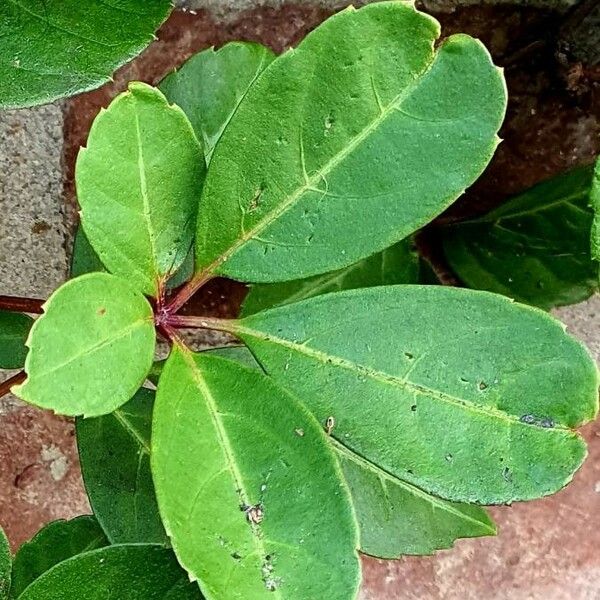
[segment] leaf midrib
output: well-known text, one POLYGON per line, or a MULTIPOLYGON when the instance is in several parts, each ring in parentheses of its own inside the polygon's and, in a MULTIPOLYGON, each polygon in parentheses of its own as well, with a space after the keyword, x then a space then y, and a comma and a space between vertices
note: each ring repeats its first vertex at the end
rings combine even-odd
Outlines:
POLYGON ((9 3, 43 23, 45 25, 59 32, 70 35, 77 39, 79 39, 108 48, 114 48, 122 46, 124 43, 110 44, 102 41, 87 37, 77 32, 72 31, 58 24, 53 22, 41 15, 33 11, 16 0, 7 0, 9 3))
MULTIPOLYGON (((328 366, 333 365, 370 378, 385 384, 402 388, 412 393, 429 396, 438 400, 465 410, 477 413, 506 422, 510 424, 525 427, 532 427, 532 425, 522 422, 519 417, 502 411, 492 406, 477 405, 471 401, 453 396, 445 392, 430 388, 390 374, 356 363, 352 361, 311 348, 304 344, 300 344, 244 326, 237 322, 231 324, 228 329, 231 334, 245 334, 263 341, 280 345, 318 361, 328 366)), ((571 432, 571 429, 557 422, 554 427, 548 431, 563 431, 571 432)))
MULTIPOLYGON (((138 156, 138 168, 140 183, 140 190, 143 207, 142 215, 146 223, 146 228, 151 249, 151 257, 155 276, 159 276, 160 272, 158 264, 158 255, 151 216, 151 208, 149 199, 142 139, 137 100, 133 92, 131 95, 133 102, 133 110, 135 118, 138 156)), ((153 282, 155 288, 157 284, 153 282)))
MULTIPOLYGON (((244 480, 235 460, 235 454, 225 427, 220 416, 216 402, 206 382, 203 377, 202 372, 191 352, 181 348, 181 354, 191 371, 195 385, 205 401, 221 448, 225 457, 228 469, 233 478, 236 490, 243 504, 250 505, 250 496, 244 484, 244 480)), ((263 558, 268 555, 257 525, 249 523, 256 552, 263 558)), ((283 600, 280 592, 277 588, 272 594, 273 599, 283 600)))
POLYGON ((147 440, 142 435, 125 416, 120 409, 116 409, 111 413, 124 430, 135 440, 140 447, 143 453, 150 457, 150 446, 147 440))
MULTIPOLYGON (((410 83, 383 109, 380 102, 376 102, 380 113, 355 136, 336 154, 311 176, 307 176, 303 153, 301 152, 302 167, 305 183, 278 203, 276 207, 247 232, 242 235, 227 249, 211 263, 201 271, 204 277, 214 272, 224 263, 243 245, 265 229, 295 204, 307 191, 314 190, 320 191, 315 186, 358 147, 365 140, 392 114, 398 110, 402 105, 422 83, 434 64, 439 54, 432 52, 429 61, 410 83)), ((378 100, 378 94, 374 95, 378 100)), ((300 131, 300 141, 302 136, 300 131)))
POLYGON ((495 227, 503 221, 514 219, 520 217, 526 217, 550 210, 564 204, 568 204, 575 208, 585 212, 582 208, 573 203, 583 199, 589 195, 589 191, 585 191, 579 190, 578 192, 568 195, 528 210, 521 210, 516 212, 506 213, 496 216, 492 213, 478 219, 467 220, 456 224, 458 226, 476 224, 489 224, 495 227))

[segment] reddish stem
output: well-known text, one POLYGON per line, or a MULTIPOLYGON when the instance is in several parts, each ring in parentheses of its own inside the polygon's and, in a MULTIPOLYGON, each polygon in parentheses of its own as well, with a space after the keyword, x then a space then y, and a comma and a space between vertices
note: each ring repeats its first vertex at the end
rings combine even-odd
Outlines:
POLYGON ((7 296, 0 295, 0 310, 38 314, 43 314, 43 308, 44 300, 32 298, 7 296))
POLYGON ((24 382, 27 376, 24 370, 20 372, 0 383, 0 398, 10 393, 12 387, 21 383, 24 382))
POLYGON ((165 307, 167 312, 171 315, 176 314, 196 292, 213 278, 212 275, 203 275, 195 279, 193 279, 183 286, 171 301, 165 307))

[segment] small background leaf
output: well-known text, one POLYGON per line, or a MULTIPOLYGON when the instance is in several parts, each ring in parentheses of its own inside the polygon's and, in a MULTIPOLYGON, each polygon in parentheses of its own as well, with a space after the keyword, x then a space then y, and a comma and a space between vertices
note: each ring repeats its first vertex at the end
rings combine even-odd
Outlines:
POLYGON ((280 283, 252 285, 242 307, 242 317, 269 308, 298 301, 326 293, 348 289, 405 283, 419 283, 419 258, 413 247, 413 240, 408 238, 385 250, 343 269, 306 279, 280 283))
POLYGON ((8 600, 11 583, 11 568, 12 558, 9 543, 3 530, 0 526, 0 600, 8 600))
POLYGON ((319 426, 311 416, 260 372, 216 356, 196 355, 175 347, 161 375, 154 412, 152 467, 161 514, 181 564, 198 580, 208 597, 235 600, 279 598, 293 600, 316 598, 354 599, 357 591, 360 569, 356 552, 357 538, 356 524, 341 472, 319 426), (260 507, 260 521, 252 523, 244 507, 260 507))
POLYGON ((594 217, 591 235, 591 248, 592 256, 596 261, 600 261, 600 158, 596 163, 590 197, 590 203, 594 213, 594 217))
POLYGON ((351 495, 359 523, 361 538, 360 548, 362 552, 382 558, 398 558, 404 555, 426 555, 445 548, 450 548, 457 539, 462 538, 495 535, 496 531, 495 525, 485 510, 478 506, 462 503, 450 502, 434 496, 378 468, 337 444, 338 455, 351 495))
POLYGON ((505 112, 506 96, 504 80, 482 44, 464 35, 448 37, 434 52, 439 23, 402 2, 382 2, 338 13, 313 31, 294 49, 277 58, 251 86, 217 144, 203 191, 196 242, 196 269, 204 274, 218 274, 249 282, 274 282, 303 278, 345 267, 387 247, 411 234, 447 207, 478 177, 496 149, 498 129, 505 112))
POLYGON ((69 521, 60 520, 50 523, 37 533, 35 537, 21 546, 15 557, 12 572, 12 579, 11 596, 16 599, 35 580, 57 564, 77 555, 99 548, 108 546, 109 542, 95 518, 91 516, 81 516, 69 521))
POLYGON ((565 334, 562 324, 537 309, 515 304, 499 295, 442 286, 409 286, 401 285, 340 292, 265 311, 230 324, 230 331, 243 340, 270 376, 298 396, 322 424, 330 416, 335 416, 334 438, 348 449, 400 479, 448 500, 491 504, 534 498, 555 492, 568 483, 585 456, 585 442, 571 429, 596 417, 598 400, 598 372, 592 357, 578 341, 565 334))
POLYGON ((0 107, 7 108, 29 106, 50 102, 61 97, 92 89, 109 80, 115 70, 136 55, 153 40, 153 34, 169 13, 172 4, 167 0, 121 0, 111 3, 104 0, 89 0, 83 3, 76 0, 5 0, 0 5, 0 107))
POLYGON ((217 50, 211 48, 194 55, 178 70, 166 77, 159 86, 169 101, 181 107, 188 117, 198 137, 203 143, 207 164, 209 163, 215 146, 236 109, 250 87, 261 73, 272 61, 275 57, 272 51, 256 43, 240 42, 232 42, 217 50))
POLYGON ((147 300, 120 278, 104 273, 91 273, 69 281, 57 290, 44 305, 44 313, 35 323, 28 340, 29 351, 25 367, 28 377, 24 384, 12 388, 13 393, 27 402, 68 415, 96 416, 110 412, 130 399, 142 384, 152 364, 155 344, 155 334, 152 309, 147 300))
POLYGON ((168 540, 160 519, 150 469, 150 438, 154 392, 142 387, 129 402, 106 416, 88 419, 77 419, 77 440, 83 477, 90 502, 95 514, 112 543, 158 543, 166 545, 168 540))
POLYGON ((442 231, 444 249, 450 265, 464 283, 473 288, 487 290, 507 295, 519 301, 535 305, 545 309, 582 301, 598 290, 598 266, 590 257, 589 243, 593 214, 590 206, 590 193, 593 175, 593 166, 578 169, 542 183, 524 192, 482 218, 445 227, 442 231))
POLYGON ((76 169, 77 194, 81 208, 81 222, 90 243, 108 270, 129 280, 147 295, 157 295, 160 281, 166 281, 179 269, 189 252, 194 234, 194 225, 205 172, 202 149, 185 114, 179 107, 170 106, 161 91, 141 83, 130 83, 128 91, 120 95, 95 120, 88 138, 88 146, 79 152, 76 169))
POLYGON ((0 311, 0 369, 15 369, 23 367, 27 354, 27 348, 25 344, 30 330, 34 322, 32 318, 27 315, 18 313, 4 311, 0 311))
POLYGON ((189 582, 185 573, 178 565, 172 552, 160 546, 136 544, 134 545, 115 545, 102 548, 76 556, 55 566, 33 582, 20 596, 18 600, 105 600, 109 599, 146 600, 200 600, 202 597, 196 585, 189 582))
POLYGON ((81 225, 78 225, 72 250, 70 274, 72 279, 84 274, 94 272, 106 272, 106 269, 91 245, 81 225))

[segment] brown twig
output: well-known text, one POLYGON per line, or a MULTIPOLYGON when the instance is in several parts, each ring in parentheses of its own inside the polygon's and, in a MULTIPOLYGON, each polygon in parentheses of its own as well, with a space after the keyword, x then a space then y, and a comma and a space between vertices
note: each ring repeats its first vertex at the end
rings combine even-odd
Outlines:
POLYGON ((24 370, 20 372, 0 383, 0 398, 10 393, 12 387, 21 383, 24 382, 27 376, 24 370))
POLYGON ((206 284, 213 279, 212 275, 203 275, 201 274, 197 277, 192 279, 181 288, 179 290, 175 296, 166 306, 166 311, 172 315, 176 314, 190 299, 198 291, 206 284))
POLYGON ((0 295, 0 310, 3 310, 11 312, 18 312, 38 314, 43 314, 43 305, 45 301, 40 299, 23 297, 17 297, 0 295))

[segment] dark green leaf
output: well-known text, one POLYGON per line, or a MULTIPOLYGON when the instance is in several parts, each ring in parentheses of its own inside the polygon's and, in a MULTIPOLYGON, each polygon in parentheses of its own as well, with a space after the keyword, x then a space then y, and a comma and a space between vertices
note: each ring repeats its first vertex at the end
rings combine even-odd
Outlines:
POLYGON ((44 305, 44 314, 35 322, 28 340, 29 351, 25 367, 28 377, 24 384, 12 388, 13 393, 27 402, 68 415, 96 416, 110 412, 130 399, 142 384, 152 364, 155 344, 155 334, 152 308, 143 296, 122 279, 105 273, 91 273, 69 281, 57 290, 44 305))
POLYGON ((25 344, 30 330, 34 322, 32 318, 24 314, 16 313, 12 312, 0 311, 0 369, 15 369, 23 367, 27 354, 27 348, 25 344))
POLYGON ((200 600, 202 597, 196 585, 189 582, 185 573, 178 565, 171 551, 157 545, 132 544, 110 546, 82 554, 60 563, 42 575, 19 596, 19 600, 177 600, 200 600))
POLYGON ((159 516, 150 467, 150 440, 154 392, 143 387, 129 402, 111 413, 101 417, 77 420, 77 438, 82 471, 88 496, 95 514, 112 543, 144 542, 167 544, 167 538, 159 516))
POLYGON ((592 256, 596 261, 600 261, 600 158, 596 163, 590 198, 590 203, 594 213, 594 217, 591 234, 591 250, 592 256))
POLYGON ((76 233, 72 251, 70 273, 72 278, 85 274, 98 271, 102 272, 107 271, 89 242, 83 228, 79 225, 76 233))
POLYGON ((568 482, 586 454, 584 441, 571 429, 594 418, 598 408, 598 370, 585 348, 565 333, 562 324, 542 312, 490 293, 438 286, 389 286, 329 294, 260 313, 236 322, 223 321, 219 326, 241 338, 264 367, 282 386, 293 391, 323 424, 332 415, 336 423, 332 434, 342 445, 391 474, 429 492, 451 500, 494 504, 534 498, 555 492, 568 482))
POLYGON ((188 254, 194 234, 194 226, 205 170, 202 149, 185 114, 179 107, 170 105, 160 91, 143 83, 130 83, 128 91, 120 95, 95 120, 88 138, 88 146, 79 152, 76 170, 78 199, 81 206, 81 223, 93 248, 109 270, 128 279, 147 295, 157 295, 161 282, 166 282, 180 267, 188 254))
POLYGON ((182 108, 188 117, 199 139, 203 141, 207 164, 209 162, 216 144, 232 116, 252 84, 274 58, 272 51, 258 44, 243 42, 232 42, 217 50, 210 48, 195 55, 178 70, 165 78, 159 87, 168 99, 182 108))
POLYGON ((0 600, 8 600, 11 583, 11 566, 12 560, 10 548, 8 541, 2 528, 0 526, 0 600))
POLYGON ((455 272, 469 287, 502 293, 515 299, 547 309, 584 300, 598 289, 598 267, 590 257, 589 242, 593 214, 589 206, 593 167, 585 167, 546 181, 524 192, 482 218, 446 227, 443 231, 443 244, 448 261, 455 272))
MULTIPOLYGON (((328 439, 337 453, 350 491, 360 530, 360 550, 373 556, 395 558, 409 554, 430 554, 436 550, 451 547, 456 538, 494 535, 496 531, 494 524, 483 508, 472 505, 450 502, 431 495, 373 465, 337 442, 329 435, 328 439)), ((261 368, 246 347, 227 347, 208 351, 257 369, 261 368)))
POLYGON ((404 238, 436 216, 462 193, 480 174, 499 143, 496 134, 505 113, 506 93, 503 77, 480 42, 464 35, 450 36, 434 51, 440 24, 402 2, 385 2, 340 12, 309 34, 295 50, 288 51, 269 66, 247 92, 217 145, 203 191, 196 242, 196 268, 204 278, 214 273, 249 282, 270 282, 298 279, 345 267, 404 238))
POLYGON ((37 533, 33 539, 22 545, 15 557, 12 572, 11 596, 16 599, 33 582, 54 566, 74 556, 99 548, 108 546, 109 542, 95 518, 91 516, 82 516, 69 521, 60 520, 50 523, 37 533))
POLYGON ((292 397, 278 388, 260 372, 216 356, 196 355, 175 346, 161 376, 154 410, 152 465, 161 515, 181 564, 196 578, 209 598, 228 600, 275 598, 294 600, 318 598, 353 599, 357 591, 360 570, 356 549, 358 543, 355 520, 341 471, 318 424, 292 397))
POLYGON ((381 252, 340 270, 306 279, 272 284, 259 284, 252 286, 242 308, 243 317, 265 309, 287 304, 329 292, 373 286, 406 283, 419 283, 419 266, 418 257, 413 248, 412 239, 408 238, 381 252))
POLYGON ((5 108, 29 106, 50 102, 59 98, 95 88, 110 80, 112 73, 120 66, 135 56, 153 40, 153 33, 167 16, 171 8, 169 0, 90 0, 83 2, 76 0, 4 0, 0 5, 0 106, 5 108))

